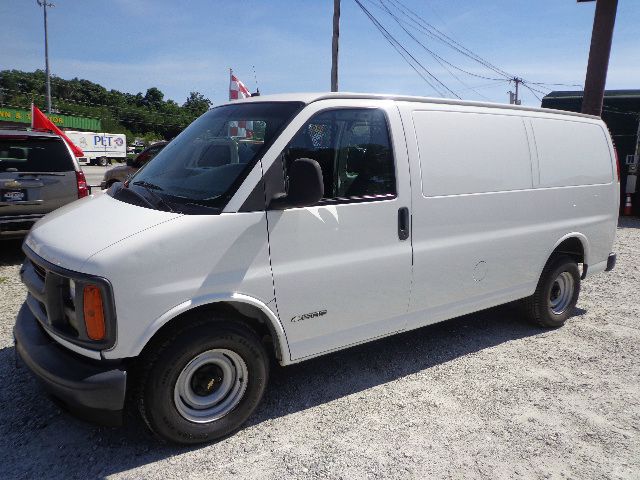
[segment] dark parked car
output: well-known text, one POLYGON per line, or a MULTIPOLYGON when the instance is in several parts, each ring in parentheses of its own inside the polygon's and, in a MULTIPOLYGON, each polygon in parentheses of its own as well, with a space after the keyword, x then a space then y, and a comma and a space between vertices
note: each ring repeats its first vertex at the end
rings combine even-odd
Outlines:
POLYGON ((133 160, 128 160, 126 165, 117 166, 106 171, 101 185, 102 189, 108 188, 116 182, 123 182, 130 176, 156 156, 169 142, 165 141, 160 141, 148 147, 144 150, 133 160))
POLYGON ((57 208, 89 194, 90 190, 84 175, 67 144, 56 134, 22 130, 0 130, 0 237, 24 235, 38 219, 57 208))

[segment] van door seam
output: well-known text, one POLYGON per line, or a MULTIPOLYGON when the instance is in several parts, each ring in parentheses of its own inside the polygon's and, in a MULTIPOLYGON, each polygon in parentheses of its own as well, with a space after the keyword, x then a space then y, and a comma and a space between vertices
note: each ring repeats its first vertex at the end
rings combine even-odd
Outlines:
POLYGON ((276 292, 274 270, 272 264, 272 260, 270 240, 270 233, 266 192, 267 191, 266 184, 266 180, 264 176, 264 171, 262 159, 259 159, 259 162, 262 176, 263 192, 265 204, 264 211, 266 224, 267 244, 269 262, 269 266, 271 274, 272 283, 273 299, 277 316, 281 324, 286 343, 286 347, 289 354, 289 360, 291 360, 291 355, 287 333, 279 313, 277 297, 276 292))
POLYGON ((408 148, 408 144, 406 136, 406 131, 402 117, 402 114, 400 108, 396 103, 395 105, 397 110, 403 135, 402 136, 404 143, 404 148, 406 156, 408 170, 409 190, 409 206, 410 210, 409 221, 409 238, 411 255, 410 278, 408 297, 405 313, 409 312, 411 304, 414 280, 414 259, 413 236, 413 190, 411 172, 412 174, 411 165, 411 159, 408 148))

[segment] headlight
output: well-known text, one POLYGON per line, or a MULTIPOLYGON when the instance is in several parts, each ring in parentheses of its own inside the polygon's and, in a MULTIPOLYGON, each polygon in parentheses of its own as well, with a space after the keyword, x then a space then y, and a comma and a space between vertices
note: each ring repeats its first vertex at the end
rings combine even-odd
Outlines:
POLYGON ((70 278, 69 283, 69 289, 70 297, 73 303, 75 304, 76 290, 76 285, 74 280, 70 278))

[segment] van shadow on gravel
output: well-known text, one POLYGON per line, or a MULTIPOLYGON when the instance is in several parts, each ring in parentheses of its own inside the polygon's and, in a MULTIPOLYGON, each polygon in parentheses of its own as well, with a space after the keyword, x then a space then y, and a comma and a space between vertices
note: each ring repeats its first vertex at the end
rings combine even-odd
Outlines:
MULTIPOLYGON (((463 356, 510 341, 539 334, 544 331, 525 322, 517 309, 507 305, 383 339, 288 367, 273 365, 269 385, 263 401, 245 428, 332 401, 424 370, 463 356)), ((82 422, 61 411, 44 394, 25 367, 16 370, 13 346, 0 350, 0 379, 3 383, 0 393, 0 466, 0 478, 33 478, 39 476, 66 478, 95 478, 121 472, 204 447, 179 447, 161 444, 148 433, 140 421, 132 416, 122 428, 99 427, 82 422)), ((216 446, 212 445, 211 452, 215 457, 216 446)))

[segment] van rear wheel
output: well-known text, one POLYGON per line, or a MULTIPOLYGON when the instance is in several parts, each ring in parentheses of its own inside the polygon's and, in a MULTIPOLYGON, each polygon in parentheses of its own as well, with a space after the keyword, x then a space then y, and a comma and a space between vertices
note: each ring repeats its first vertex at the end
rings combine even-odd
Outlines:
POLYGON ((579 297, 580 285, 580 275, 577 263, 572 257, 565 255, 552 257, 544 268, 534 294, 523 302, 528 317, 534 322, 544 327, 556 328, 562 326, 572 314, 579 297))
POLYGON ((179 444, 193 444, 211 441, 228 435, 238 430, 253 412, 262 398, 268 378, 268 356, 258 336, 249 328, 242 324, 231 321, 215 321, 195 324, 178 331, 142 357, 141 362, 144 369, 139 379, 138 407, 143 418, 151 430, 162 439, 179 444))

